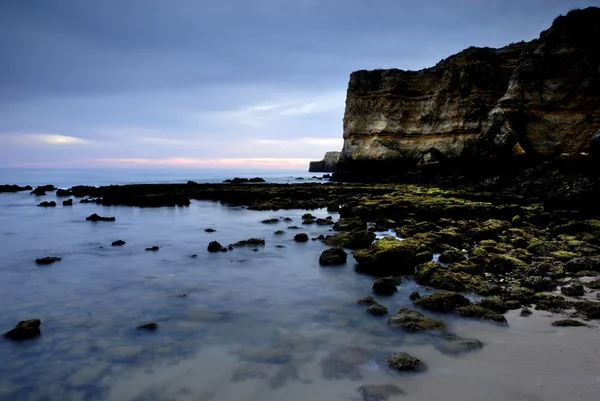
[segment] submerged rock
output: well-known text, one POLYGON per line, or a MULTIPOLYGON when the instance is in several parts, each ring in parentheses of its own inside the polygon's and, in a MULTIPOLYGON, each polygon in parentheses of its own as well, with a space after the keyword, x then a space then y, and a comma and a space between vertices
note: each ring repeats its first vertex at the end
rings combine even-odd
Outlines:
POLYGON ((264 366, 257 364, 245 364, 240 366, 233 372, 231 380, 234 382, 239 382, 248 380, 265 379, 269 376, 264 372, 264 366))
POLYGON ((423 296, 412 303, 423 308, 445 313, 454 311, 456 308, 470 305, 470 301, 460 294, 454 292, 442 290, 429 295, 423 296))
POLYGON ((404 352, 401 352, 393 354, 387 358, 386 362, 389 368, 398 371, 406 372, 413 371, 420 371, 425 369, 425 364, 417 358, 413 357, 408 354, 404 352))
POLYGON ((138 330, 153 331, 157 330, 159 327, 160 326, 156 323, 152 322, 144 324, 137 326, 137 328, 138 330))
POLYGON ((284 235, 285 233, 285 231, 283 230, 278 230, 274 232, 274 235, 284 235))
POLYGON ((360 380, 362 377, 360 367, 370 360, 370 355, 366 350, 356 347, 347 347, 334 350, 320 362, 323 378, 327 380, 338 379, 360 380))
POLYGON ((223 251, 224 249, 226 250, 219 242, 215 241, 212 241, 208 244, 207 249, 210 252, 216 252, 223 251))
POLYGON ((489 320, 505 324, 507 324, 506 318, 502 315, 493 311, 484 308, 478 305, 469 305, 467 306, 456 308, 456 312, 463 317, 476 318, 484 320, 489 320))
POLYGON ((367 305, 374 305, 378 304, 375 299, 371 296, 367 296, 365 297, 359 298, 357 301, 358 304, 367 305))
POLYGON ((341 248, 331 248, 322 252, 319 258, 319 263, 324 266, 331 265, 341 265, 346 263, 347 259, 347 253, 341 248))
POLYGON ((94 213, 86 218, 86 221, 98 222, 99 221, 116 221, 116 218, 114 217, 104 217, 97 215, 99 214, 94 213))
POLYGON ((446 336, 434 342, 434 347, 439 351, 444 354, 451 355, 457 355, 478 350, 482 348, 484 344, 480 341, 475 339, 466 339, 454 336, 446 336))
POLYGON ((280 219, 276 218, 269 218, 271 219, 266 219, 261 221, 261 223, 266 224, 272 224, 279 223, 280 221, 280 219))
POLYGON ((290 351, 286 348, 265 348, 252 351, 245 352, 241 354, 241 359, 252 362, 270 364, 283 364, 288 362, 292 359, 292 355, 290 351))
POLYGON ((35 260, 36 264, 44 265, 48 265, 62 260, 62 258, 54 256, 45 256, 47 257, 38 258, 35 260))
POLYGON ((570 319, 566 319, 562 320, 555 321, 550 325, 557 327, 587 327, 588 325, 582 322, 576 320, 570 319))
POLYGON ((406 308, 401 308, 397 314, 389 318, 388 322, 390 326, 401 328, 409 332, 413 332, 435 330, 444 330, 446 326, 444 322, 440 320, 426 317, 420 312, 406 308))
POLYGON ((297 242, 307 242, 309 239, 308 235, 305 233, 299 233, 294 236, 294 240, 297 242))
POLYGON ((16 341, 32 339, 39 336, 41 333, 40 327, 41 323, 40 319, 31 319, 29 320, 21 321, 12 329, 4 333, 4 337, 10 340, 16 341))
POLYGON ((249 239, 236 242, 236 243, 230 245, 230 247, 235 247, 254 246, 264 246, 266 243, 264 239, 258 238, 249 238, 249 239))
POLYGON ((111 246, 122 246, 126 244, 126 242, 122 240, 116 240, 111 243, 111 246))
POLYGON ((40 207, 56 207, 56 202, 54 201, 44 201, 37 205, 40 207))
POLYGON ((216 230, 212 228, 206 228, 204 231, 208 233, 212 233, 217 231, 216 230))
POLYGON ((378 279, 374 282, 372 288, 374 293, 381 295, 392 295, 398 291, 397 286, 401 284, 401 278, 396 276, 386 277, 378 279))
POLYGON ((388 401, 392 397, 405 394, 403 390, 396 386, 391 384, 387 384, 383 385, 364 385, 357 388, 357 392, 361 395, 363 401, 388 401))
POLYGON ((154 252, 159 250, 161 248, 158 246, 154 246, 146 248, 145 247, 145 251, 154 251, 154 252))
POLYGON ((380 304, 376 303, 376 304, 371 305, 366 309, 367 313, 368 313, 379 316, 385 315, 388 313, 388 309, 384 306, 380 304))

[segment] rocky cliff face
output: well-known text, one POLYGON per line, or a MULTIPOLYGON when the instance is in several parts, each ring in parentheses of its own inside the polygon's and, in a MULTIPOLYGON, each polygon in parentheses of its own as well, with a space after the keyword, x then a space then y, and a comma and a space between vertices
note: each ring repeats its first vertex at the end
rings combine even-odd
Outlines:
POLYGON ((323 160, 319 161, 311 161, 309 165, 309 172, 332 172, 336 171, 336 166, 338 162, 341 152, 337 151, 331 151, 326 153, 323 160))
POLYGON ((442 61, 432 68, 419 71, 388 70, 358 71, 352 73, 348 87, 344 120, 344 146, 337 169, 337 177, 344 179, 372 174, 396 175, 416 166, 437 162, 487 160, 518 156, 552 157, 565 153, 575 154, 588 150, 592 135, 600 129, 600 119, 598 113, 600 90, 600 9, 591 7, 584 10, 576 10, 556 19, 551 28, 541 34, 538 40, 510 45, 500 49, 471 48, 442 61))

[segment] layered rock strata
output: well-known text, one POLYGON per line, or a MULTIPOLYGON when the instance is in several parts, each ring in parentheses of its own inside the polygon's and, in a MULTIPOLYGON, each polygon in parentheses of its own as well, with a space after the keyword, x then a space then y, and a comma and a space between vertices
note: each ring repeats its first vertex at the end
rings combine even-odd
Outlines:
POLYGON ((317 161, 311 161, 309 165, 309 172, 333 172, 336 170, 336 166, 338 162, 341 152, 337 151, 331 151, 326 153, 323 160, 317 161))

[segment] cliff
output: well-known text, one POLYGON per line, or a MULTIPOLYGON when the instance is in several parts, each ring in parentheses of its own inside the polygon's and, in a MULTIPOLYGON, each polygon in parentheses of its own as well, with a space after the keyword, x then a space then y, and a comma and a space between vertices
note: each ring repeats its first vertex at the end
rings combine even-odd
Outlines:
POLYGON ((418 166, 437 164, 486 162, 516 157, 551 158, 565 153, 576 154, 588 151, 593 133, 600 130, 599 106, 600 84, 600 8, 591 7, 584 10, 574 10, 556 19, 551 28, 543 32, 537 40, 512 44, 500 49, 482 48, 469 48, 440 62, 434 67, 418 71, 389 70, 357 71, 351 74, 347 92, 344 120, 344 144, 335 177, 342 179, 401 174, 418 166))
POLYGON ((336 171, 336 166, 338 162, 341 152, 337 151, 331 151, 326 153, 323 160, 319 161, 311 161, 309 164, 309 172, 332 172, 336 171))

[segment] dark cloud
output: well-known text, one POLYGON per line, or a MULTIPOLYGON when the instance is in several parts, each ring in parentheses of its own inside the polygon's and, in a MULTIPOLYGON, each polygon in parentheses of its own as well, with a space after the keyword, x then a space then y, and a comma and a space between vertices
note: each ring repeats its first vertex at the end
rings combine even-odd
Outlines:
MULTIPOLYGON (((501 46, 514 41, 534 39, 557 15, 575 7, 598 5, 599 1, 533 0, 411 0, 223 0, 219 1, 179 0, 116 1, 47 0, 3 1, 0 6, 0 47, 4 53, 0 69, 0 136, 28 133, 48 133, 77 137, 101 143, 122 136, 163 136, 171 140, 234 139, 258 139, 318 137, 340 138, 344 91, 350 71, 365 68, 422 69, 468 46, 501 46)), ((0 157, 11 162, 31 158, 27 143, 4 139, 14 148, 0 150, 0 157)), ((211 152, 224 157, 230 154, 217 140, 211 152)), ((166 148, 146 143, 147 153, 160 154, 166 148)), ((118 153, 134 155, 140 148, 119 148, 118 153)), ((191 147, 169 150, 176 155, 191 147)), ((61 151, 61 158, 69 157, 68 151, 61 151)), ((262 156, 260 148, 255 150, 256 157, 262 156)))

